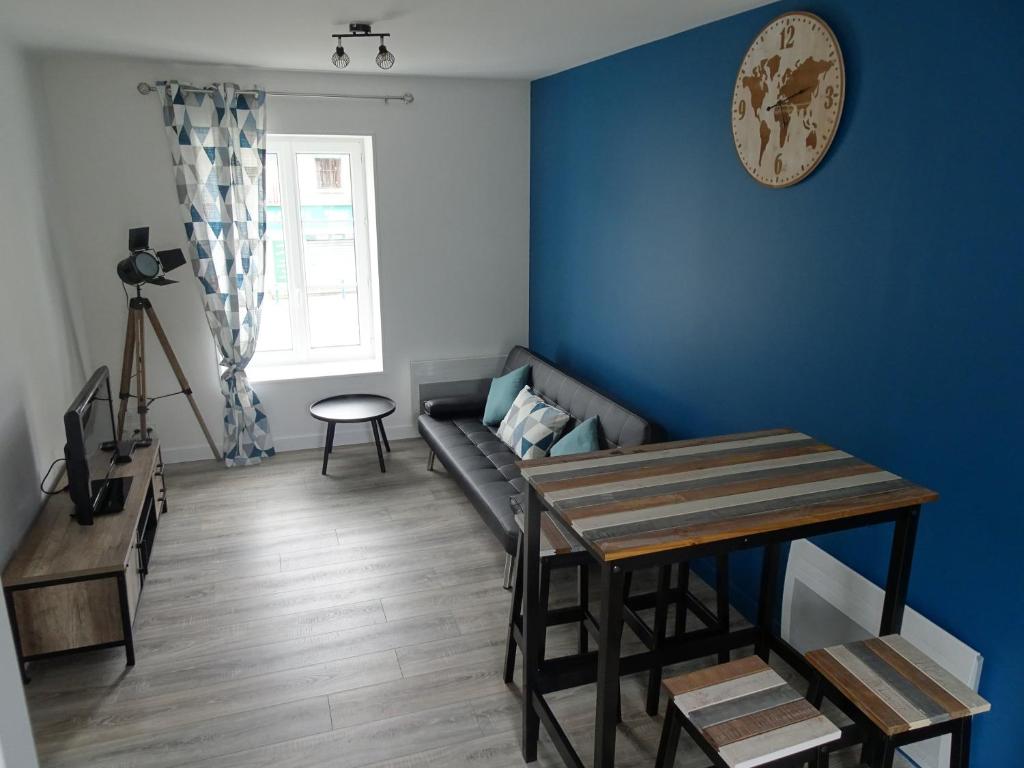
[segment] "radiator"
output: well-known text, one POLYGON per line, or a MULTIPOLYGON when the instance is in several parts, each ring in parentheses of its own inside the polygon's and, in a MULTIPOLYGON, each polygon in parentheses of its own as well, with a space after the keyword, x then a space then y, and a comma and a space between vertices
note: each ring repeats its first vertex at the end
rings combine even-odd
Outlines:
POLYGON ((422 401, 436 397, 477 394, 486 396, 491 379, 500 374, 507 355, 499 356, 473 357, 424 361, 412 361, 410 364, 412 407, 411 413, 418 414, 422 411, 422 401))

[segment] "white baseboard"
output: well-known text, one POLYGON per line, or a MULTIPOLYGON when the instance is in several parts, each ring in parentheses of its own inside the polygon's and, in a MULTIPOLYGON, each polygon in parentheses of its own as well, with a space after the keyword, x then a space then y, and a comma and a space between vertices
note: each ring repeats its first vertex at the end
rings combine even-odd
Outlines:
MULTIPOLYGON (((875 584, 807 540, 798 540, 791 545, 785 576, 782 611, 782 636, 802 653, 816 648, 863 639, 876 634, 880 624, 885 592, 875 584)), ((983 659, 979 653, 908 606, 905 613, 901 634, 973 690, 978 690, 983 659)), ((921 768, 943 768, 949 765, 950 738, 946 736, 903 748, 904 755, 921 768)))
MULTIPOLYGON (((275 436, 274 440, 276 452, 284 452, 323 447, 326 434, 326 423, 321 430, 312 433, 288 436, 275 436)), ((162 454, 165 462, 171 464, 207 459, 211 458, 209 446, 203 443, 189 446, 172 446, 162 445, 162 454)), ((336 428, 334 444, 339 445, 367 444, 373 442, 372 432, 368 423, 361 424, 339 424, 336 428)), ((398 440, 416 437, 418 433, 416 426, 412 424, 402 424, 394 425, 388 424, 386 427, 389 440, 398 440)))

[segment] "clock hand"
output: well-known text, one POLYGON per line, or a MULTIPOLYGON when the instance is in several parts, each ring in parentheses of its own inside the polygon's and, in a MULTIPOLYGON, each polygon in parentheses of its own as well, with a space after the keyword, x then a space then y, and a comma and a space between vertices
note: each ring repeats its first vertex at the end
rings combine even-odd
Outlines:
POLYGON ((804 93, 811 90, 810 86, 799 91, 789 96, 781 99, 772 106, 768 107, 768 111, 774 110, 774 109, 787 103, 804 93))

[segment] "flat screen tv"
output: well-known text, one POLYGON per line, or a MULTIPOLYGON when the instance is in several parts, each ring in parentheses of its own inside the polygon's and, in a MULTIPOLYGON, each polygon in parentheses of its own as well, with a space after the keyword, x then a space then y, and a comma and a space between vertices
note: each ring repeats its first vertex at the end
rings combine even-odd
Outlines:
POLYGON ((74 508, 74 516, 81 525, 91 525, 96 515, 120 511, 123 507, 126 488, 125 481, 112 479, 110 475, 115 462, 130 457, 130 451, 118 447, 116 439, 113 408, 108 369, 104 366, 96 370, 71 404, 64 416, 66 439, 65 452, 68 489, 74 508))

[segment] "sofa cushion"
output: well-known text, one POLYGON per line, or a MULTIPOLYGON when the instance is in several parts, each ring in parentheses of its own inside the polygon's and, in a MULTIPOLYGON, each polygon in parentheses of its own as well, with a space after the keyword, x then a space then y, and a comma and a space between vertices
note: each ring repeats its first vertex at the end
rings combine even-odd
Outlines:
POLYGON ((487 398, 482 422, 486 425, 497 426, 505 416, 519 393, 528 382, 530 373, 530 365, 524 365, 516 369, 510 371, 499 377, 494 378, 491 382, 487 398))
POLYGON ((520 459, 533 459, 544 458, 569 421, 569 414, 545 402, 528 387, 524 387, 515 400, 498 428, 497 435, 520 459))
POLYGON ((553 457, 592 452, 598 450, 598 417, 592 417, 582 422, 571 431, 556 442, 548 454, 553 457))

